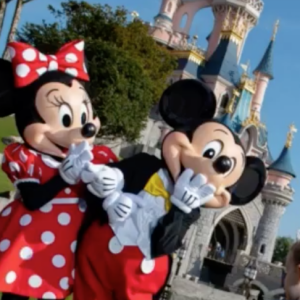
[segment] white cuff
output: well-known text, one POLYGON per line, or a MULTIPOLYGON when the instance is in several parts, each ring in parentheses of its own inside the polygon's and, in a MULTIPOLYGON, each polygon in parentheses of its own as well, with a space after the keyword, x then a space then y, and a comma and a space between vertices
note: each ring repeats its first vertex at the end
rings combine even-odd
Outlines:
POLYGON ((107 209, 117 201, 121 195, 118 191, 114 191, 116 192, 113 192, 110 196, 106 197, 103 203, 103 205, 102 205, 104 210, 107 211, 107 209))
POLYGON ((181 201, 176 198, 177 197, 171 196, 171 203, 187 214, 191 212, 192 210, 191 208, 186 205, 181 201))

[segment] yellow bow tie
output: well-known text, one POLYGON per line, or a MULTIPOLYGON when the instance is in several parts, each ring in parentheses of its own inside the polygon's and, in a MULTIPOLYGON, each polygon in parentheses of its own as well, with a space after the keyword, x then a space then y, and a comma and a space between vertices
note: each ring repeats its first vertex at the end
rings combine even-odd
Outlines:
POLYGON ((163 183, 162 179, 159 177, 158 173, 155 173, 150 179, 147 183, 144 189, 146 192, 156 197, 163 197, 161 198, 165 199, 165 210, 168 211, 169 211, 172 205, 170 199, 170 195, 166 190, 163 183))

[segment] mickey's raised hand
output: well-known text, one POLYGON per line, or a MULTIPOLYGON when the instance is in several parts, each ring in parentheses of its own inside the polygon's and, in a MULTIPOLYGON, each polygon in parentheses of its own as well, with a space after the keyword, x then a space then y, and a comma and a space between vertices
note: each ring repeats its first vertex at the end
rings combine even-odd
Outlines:
POLYGON ((190 213, 194 209, 199 207, 207 202, 213 198, 216 188, 212 185, 207 183, 207 178, 201 174, 198 174, 194 176, 194 172, 190 169, 186 169, 179 177, 175 183, 174 192, 171 197, 171 202, 180 209, 186 213, 190 213))
POLYGON ((120 191, 123 187, 124 182, 123 173, 118 169, 109 167, 105 165, 95 165, 91 163, 87 163, 82 171, 81 176, 82 181, 88 184, 87 187, 90 192, 96 196, 100 198, 105 198, 112 194, 116 191, 120 191))
POLYGON ((71 185, 73 185, 79 182, 81 177, 80 176, 81 173, 86 164, 93 160, 93 155, 91 151, 90 145, 85 141, 77 146, 73 144, 70 146, 68 155, 62 163, 59 168, 59 172, 64 181, 71 185))

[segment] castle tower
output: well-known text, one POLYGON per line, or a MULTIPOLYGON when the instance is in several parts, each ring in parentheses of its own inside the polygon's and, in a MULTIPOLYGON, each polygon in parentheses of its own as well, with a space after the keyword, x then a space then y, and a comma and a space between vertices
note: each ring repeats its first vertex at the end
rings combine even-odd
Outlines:
POLYGON ((214 0, 212 5, 214 17, 215 17, 214 26, 208 38, 209 43, 206 54, 206 59, 209 59, 214 52, 221 38, 221 33, 223 29, 223 21, 230 6, 233 14, 238 10, 240 10, 241 16, 237 25, 240 29, 243 28, 245 29, 245 33, 243 37, 238 41, 237 50, 237 57, 238 63, 242 53, 244 45, 248 35, 252 28, 256 25, 261 13, 263 9, 263 3, 261 0, 257 0, 250 2, 243 1, 239 0, 238 1, 228 0, 214 0))
POLYGON ((155 40, 163 44, 169 44, 172 42, 173 32, 173 19, 174 15, 178 8, 181 2, 180 0, 162 0, 162 1, 159 13, 154 18, 154 25, 150 33, 155 40))
POLYGON ((252 101, 252 105, 251 109, 255 112, 255 114, 259 120, 260 118, 260 113, 262 105, 268 85, 269 81, 274 78, 273 73, 273 65, 272 67, 273 59, 273 51, 275 38, 278 30, 279 23, 278 19, 274 26, 273 34, 268 46, 260 62, 257 67, 254 71, 254 73, 256 80, 256 92, 252 101))
POLYGON ((271 262, 278 230, 281 217, 284 213, 285 209, 292 201, 294 192, 290 185, 291 180, 296 177, 296 176, 291 163, 290 153, 290 149, 292 142, 294 132, 296 132, 294 125, 290 125, 290 130, 288 134, 286 143, 280 155, 269 167, 267 182, 262 192, 262 200, 264 204, 264 211, 258 226, 252 249, 252 256, 258 256, 263 260, 267 262, 271 262))

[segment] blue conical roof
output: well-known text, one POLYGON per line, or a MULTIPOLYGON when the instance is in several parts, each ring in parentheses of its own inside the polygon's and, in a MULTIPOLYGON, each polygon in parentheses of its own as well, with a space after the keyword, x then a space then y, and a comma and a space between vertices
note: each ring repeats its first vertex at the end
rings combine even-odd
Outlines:
POLYGON ((270 165, 268 169, 271 170, 273 170, 287 174, 295 178, 296 176, 291 162, 290 149, 285 146, 282 151, 278 158, 270 165))
POLYGON ((275 41, 271 40, 260 62, 257 67, 254 71, 254 73, 260 73, 266 75, 271 79, 273 79, 274 78, 273 73, 273 54, 274 42, 275 41))
POLYGON ((237 85, 240 79, 239 69, 237 60, 238 54, 238 44, 229 38, 222 38, 216 49, 206 63, 204 68, 201 73, 201 75, 219 76, 230 82, 235 85, 237 85))

